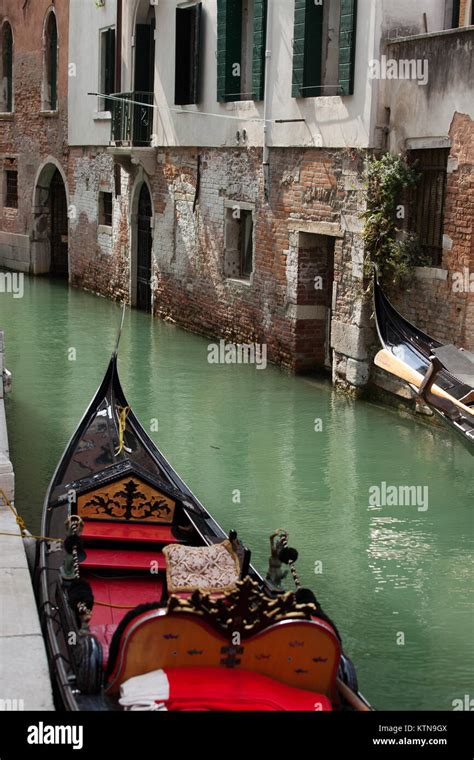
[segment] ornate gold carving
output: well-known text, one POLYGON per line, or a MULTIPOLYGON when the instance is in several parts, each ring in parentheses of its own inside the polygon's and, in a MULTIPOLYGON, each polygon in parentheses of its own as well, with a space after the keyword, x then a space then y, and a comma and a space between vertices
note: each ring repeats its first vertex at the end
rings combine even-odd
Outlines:
POLYGON ((78 513, 81 517, 105 520, 137 521, 155 523, 172 523, 173 516, 176 502, 134 476, 128 476, 96 490, 78 497, 78 513))
POLYGON ((224 597, 212 598, 211 594, 195 591, 189 599, 182 599, 175 596, 171 596, 168 603, 168 612, 173 613, 184 613, 198 616, 222 634, 230 636, 236 632, 240 633, 242 637, 247 638, 276 623, 285 620, 309 620, 316 612, 315 606, 311 604, 297 604, 294 593, 278 594, 277 598, 272 598, 260 591, 257 583, 248 576, 235 584, 237 589, 224 597))

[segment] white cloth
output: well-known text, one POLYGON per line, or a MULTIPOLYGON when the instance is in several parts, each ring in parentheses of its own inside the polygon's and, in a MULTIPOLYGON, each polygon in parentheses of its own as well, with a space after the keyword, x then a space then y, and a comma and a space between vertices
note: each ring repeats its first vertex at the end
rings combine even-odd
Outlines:
POLYGON ((129 679, 121 685, 119 703, 125 710, 142 711, 167 710, 163 702, 169 700, 170 692, 170 687, 168 678, 164 670, 159 669, 145 674, 133 677, 129 679))

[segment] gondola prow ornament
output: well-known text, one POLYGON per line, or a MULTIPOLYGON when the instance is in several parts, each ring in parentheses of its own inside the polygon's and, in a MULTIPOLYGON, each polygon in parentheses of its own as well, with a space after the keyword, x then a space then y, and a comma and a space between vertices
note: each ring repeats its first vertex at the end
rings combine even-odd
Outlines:
POLYGON ((298 551, 288 546, 288 533, 282 529, 279 529, 270 535, 271 555, 269 559, 269 566, 266 578, 272 582, 277 589, 283 589, 282 582, 289 572, 282 566, 285 564, 289 565, 292 572, 294 571, 293 564, 298 558, 298 551))

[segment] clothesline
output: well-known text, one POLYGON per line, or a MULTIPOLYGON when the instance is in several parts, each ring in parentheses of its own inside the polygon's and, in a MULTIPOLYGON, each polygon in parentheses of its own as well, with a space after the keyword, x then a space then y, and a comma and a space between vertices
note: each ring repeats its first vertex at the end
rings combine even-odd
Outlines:
POLYGON ((88 95, 100 97, 109 100, 136 105, 148 108, 180 114, 190 114, 218 118, 234 120, 245 121, 260 123, 293 123, 297 122, 302 123, 306 121, 303 118, 291 119, 266 119, 243 115, 239 116, 213 113, 175 108, 168 106, 162 106, 136 101, 130 98, 119 97, 115 95, 93 92, 89 92, 88 95))

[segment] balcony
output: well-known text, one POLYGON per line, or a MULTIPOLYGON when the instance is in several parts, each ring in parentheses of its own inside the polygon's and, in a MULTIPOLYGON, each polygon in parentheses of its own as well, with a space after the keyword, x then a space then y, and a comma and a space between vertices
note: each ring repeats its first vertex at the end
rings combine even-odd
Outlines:
POLYGON ((133 92, 115 93, 110 101, 110 109, 112 114, 111 131, 111 143, 118 147, 151 147, 153 124, 153 104, 154 96, 152 92, 131 91, 133 92))

